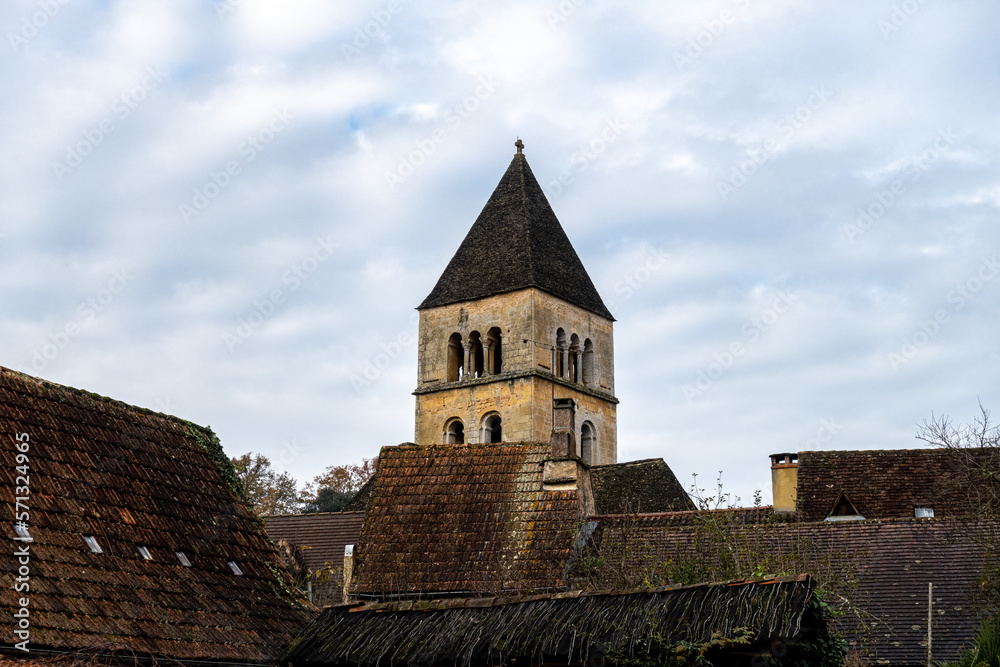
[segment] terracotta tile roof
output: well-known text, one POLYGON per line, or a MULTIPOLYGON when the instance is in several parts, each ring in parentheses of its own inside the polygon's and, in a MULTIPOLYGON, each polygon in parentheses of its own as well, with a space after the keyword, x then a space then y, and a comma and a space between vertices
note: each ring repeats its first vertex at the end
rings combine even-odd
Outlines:
MULTIPOLYGON (((821 582, 852 579, 854 586, 853 601, 859 613, 847 613, 839 630, 858 647, 872 640, 873 659, 894 665, 926 664, 928 581, 934 584, 933 642, 936 660, 955 658, 958 648, 972 639, 980 620, 970 604, 984 562, 979 533, 984 527, 961 520, 908 519, 834 523, 766 523, 742 528, 748 544, 772 554, 797 554, 795 566, 807 570, 821 582), (803 558, 812 565, 803 567, 803 558), (871 625, 867 629, 859 618, 871 625)), ((623 531, 612 530, 609 521, 601 520, 594 540, 607 540, 615 553, 624 554, 624 567, 634 571, 662 571, 663 563, 677 563, 693 558, 702 560, 729 557, 729 550, 717 553, 705 541, 705 533, 692 526, 657 525, 655 521, 639 521, 623 531)))
MULTIPOLYGON (((8 442, 3 448, 0 481, 5 516, 15 515, 15 433, 29 435, 30 494, 29 498, 31 634, 30 647, 72 651, 121 651, 135 655, 149 654, 177 659, 212 659, 259 662, 273 660, 311 617, 304 604, 289 593, 278 556, 258 521, 223 478, 233 472, 212 431, 183 421, 0 368, 0 431, 8 442), (92 553, 83 537, 93 535, 104 553, 92 553), (192 566, 184 567, 175 552, 184 552, 192 566), (137 550, 145 546, 153 560, 144 560, 137 550), (244 573, 234 575, 230 560, 244 573)), ((14 558, 4 558, 0 605, 9 619, 17 602, 13 586, 17 565, 14 558)), ((16 532, 10 521, 1 529, 11 546, 16 532)))
POLYGON ((298 547, 308 569, 313 573, 312 584, 313 602, 318 605, 339 604, 343 598, 343 565, 345 546, 358 544, 365 512, 336 512, 292 515, 280 515, 265 517, 267 532, 275 543, 282 540, 293 546, 298 547))
POLYGON ((523 154, 517 153, 485 206, 428 297, 419 305, 421 309, 472 300, 531 287, 536 287, 607 319, 613 319, 531 171, 523 154))
POLYGON ((941 449, 921 449, 917 450, 890 450, 810 451, 798 453, 798 513, 801 520, 815 521, 827 518, 842 492, 866 519, 891 518, 913 518, 916 506, 932 506, 937 517, 957 516, 963 513, 961 500, 950 483, 958 461, 950 451, 941 449))
POLYGON ((732 634, 735 628, 746 629, 748 643, 737 647, 742 654, 769 649, 772 638, 796 640, 817 629, 808 614, 815 583, 806 575, 719 584, 655 589, 632 592, 579 592, 499 598, 416 601, 328 608, 296 641, 282 660, 295 664, 335 664, 365 667, 378 664, 437 665, 582 664, 637 660, 658 662, 674 655, 674 646, 681 642, 702 645, 732 634))
POLYGON ((592 480, 595 497, 595 513, 600 514, 643 513, 694 510, 695 506, 669 467, 662 458, 657 458, 591 467, 592 480))
POLYGON ((383 448, 372 488, 372 499, 359 542, 353 593, 374 596, 401 594, 423 595, 488 593, 506 590, 546 590, 562 586, 563 572, 583 516, 583 500, 578 490, 546 491, 542 489, 543 462, 548 456, 549 444, 526 443, 495 445, 401 446, 383 448))

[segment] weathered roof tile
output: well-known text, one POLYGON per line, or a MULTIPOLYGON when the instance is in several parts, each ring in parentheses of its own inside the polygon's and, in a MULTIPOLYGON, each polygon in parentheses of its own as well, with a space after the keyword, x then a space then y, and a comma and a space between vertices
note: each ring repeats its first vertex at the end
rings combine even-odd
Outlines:
MULTIPOLYGON (((256 662, 273 660, 312 616, 305 605, 292 596, 278 556, 258 521, 224 480, 217 465, 226 458, 209 430, 190 423, 0 368, 0 432, 29 435, 30 492, 32 647, 64 651, 97 650, 149 654, 176 659, 207 659, 256 662), (104 553, 92 554, 83 536, 95 535, 104 553), (245 576, 235 577, 225 564, 229 559, 239 562, 245 576), (186 551, 193 566, 182 567, 172 552, 186 551), (137 551, 138 546, 147 546, 155 558, 147 562, 137 551)), ((0 485, 8 488, 0 502, 13 515, 15 447, 3 447, 0 485)), ((12 565, 5 565, 0 607, 13 608, 12 565)), ((0 531, 13 540, 14 530, 9 522, 0 531)))

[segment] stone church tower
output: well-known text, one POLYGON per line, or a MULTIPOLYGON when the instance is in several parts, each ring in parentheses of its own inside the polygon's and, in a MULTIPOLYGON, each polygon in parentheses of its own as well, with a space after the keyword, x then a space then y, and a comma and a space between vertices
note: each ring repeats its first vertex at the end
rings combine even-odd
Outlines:
POLYGON ((614 395, 613 318, 603 302, 528 165, 519 140, 513 161, 429 296, 420 305, 415 442, 419 444, 514 442, 556 442, 557 432, 571 455, 576 454, 594 465, 617 462, 616 399, 614 395))

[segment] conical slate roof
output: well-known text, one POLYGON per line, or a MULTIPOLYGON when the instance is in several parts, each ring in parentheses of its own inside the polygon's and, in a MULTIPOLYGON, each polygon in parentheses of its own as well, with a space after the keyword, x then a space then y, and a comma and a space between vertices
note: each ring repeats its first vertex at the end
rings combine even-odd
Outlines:
POLYGON ((523 154, 519 151, 467 235, 430 294, 417 309, 423 309, 476 299, 530 287, 536 287, 607 319, 614 319, 602 300, 529 167, 523 154))

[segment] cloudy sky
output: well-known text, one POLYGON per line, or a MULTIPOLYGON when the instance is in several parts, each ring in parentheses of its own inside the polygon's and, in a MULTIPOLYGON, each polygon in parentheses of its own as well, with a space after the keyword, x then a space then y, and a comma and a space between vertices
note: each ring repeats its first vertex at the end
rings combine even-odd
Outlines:
POLYGON ((260 451, 303 482, 332 464, 351 462, 413 437, 416 306, 430 290, 505 170, 520 135, 528 161, 615 318, 620 461, 663 456, 686 486, 695 471, 708 483, 723 469, 727 489, 748 501, 758 487, 769 501, 769 454, 784 451, 914 447, 916 426, 933 412, 968 421, 981 403, 1000 410, 998 218, 1000 134, 996 3, 871 0, 819 3, 748 0, 681 2, 574 0, 499 3, 386 0, 348 2, 14 0, 3 4, 0 115, 0 365, 213 426, 230 455, 260 451))

